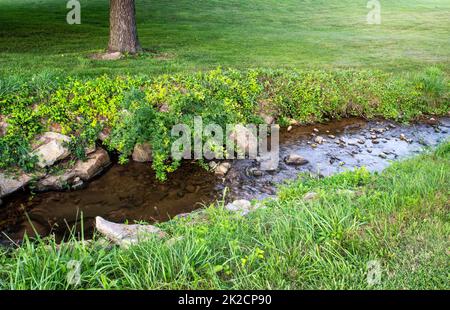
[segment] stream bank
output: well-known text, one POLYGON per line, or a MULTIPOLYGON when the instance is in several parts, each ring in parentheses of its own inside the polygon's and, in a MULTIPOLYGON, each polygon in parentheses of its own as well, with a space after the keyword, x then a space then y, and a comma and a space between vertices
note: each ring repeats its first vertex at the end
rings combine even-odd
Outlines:
POLYGON ((61 241, 72 226, 78 231, 84 230, 85 236, 92 234, 95 216, 100 216, 112 222, 126 222, 143 221, 152 223, 165 221, 177 215, 190 212, 212 202, 221 196, 226 187, 229 199, 261 199, 275 195, 277 186, 288 180, 295 179, 299 173, 310 173, 325 176, 348 169, 365 166, 370 171, 380 171, 389 165, 389 161, 401 159, 420 152, 425 147, 432 147, 449 138, 450 118, 428 119, 424 122, 407 125, 402 125, 383 120, 373 121, 353 118, 335 121, 325 124, 292 127, 290 131, 283 129, 280 135, 280 156, 278 166, 271 171, 260 170, 261 163, 255 160, 235 160, 224 178, 219 178, 198 166, 187 163, 171 174, 165 183, 156 182, 154 173, 146 163, 131 162, 125 165, 114 164, 102 175, 97 177, 83 188, 75 191, 51 191, 33 195, 26 191, 20 191, 6 198, 1 208, 0 225, 3 239, 21 240, 25 232, 31 236, 36 232, 43 236, 53 233, 61 241), (285 158, 291 155, 300 156, 306 160, 296 165, 285 162, 285 158), (81 212, 83 216, 82 230, 80 225, 81 212))

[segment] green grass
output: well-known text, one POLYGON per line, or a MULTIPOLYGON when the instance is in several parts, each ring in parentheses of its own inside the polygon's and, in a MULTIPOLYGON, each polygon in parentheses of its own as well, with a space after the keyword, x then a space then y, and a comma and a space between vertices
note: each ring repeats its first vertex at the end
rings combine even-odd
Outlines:
POLYGON ((367 25, 366 18, 368 12, 366 0, 232 0, 228 1, 214 0, 147 0, 137 1, 137 14, 139 35, 143 47, 152 51, 135 58, 111 62, 89 60, 88 55, 106 48, 108 40, 108 0, 81 0, 82 10, 82 25, 68 25, 65 20, 67 12, 65 1, 49 0, 0 0, 0 73, 20 72, 25 74, 58 69, 67 74, 85 75, 137 73, 153 74, 212 69, 218 66, 246 69, 256 67, 310 69, 357 68, 415 72, 429 66, 437 66, 448 73, 449 65, 449 26, 450 2, 446 0, 409 0, 381 1, 382 25, 367 25))
POLYGON ((57 247, 51 239, 45 239, 36 244, 29 242, 17 250, 0 250, 0 289, 128 288, 147 289, 379 289, 449 289, 449 233, 450 143, 446 142, 435 151, 393 165, 381 174, 372 175, 362 169, 322 179, 316 179, 304 176, 281 189, 278 199, 266 202, 267 209, 259 209, 245 218, 230 214, 221 208, 211 206, 202 214, 186 219, 179 219, 158 225, 169 234, 164 240, 155 238, 127 249, 115 247, 106 248, 98 243, 87 245, 73 242, 57 247), (67 262, 78 259, 81 263, 81 284, 77 288, 66 283, 67 262), (376 259, 381 265, 381 283, 373 287, 367 284, 367 262, 376 259), (318 199, 304 202, 303 195, 311 191, 318 193, 318 199))

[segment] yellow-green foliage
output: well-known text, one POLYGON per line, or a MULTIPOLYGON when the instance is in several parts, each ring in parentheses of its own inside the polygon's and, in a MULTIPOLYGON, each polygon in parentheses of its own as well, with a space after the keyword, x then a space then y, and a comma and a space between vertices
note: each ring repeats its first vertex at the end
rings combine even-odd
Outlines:
POLYGON ((126 162, 136 143, 148 141, 152 144, 154 155, 153 167, 160 179, 164 179, 166 173, 175 170, 178 162, 170 162, 169 154, 172 140, 170 132, 173 125, 182 123, 192 127, 194 116, 202 116, 204 124, 213 123, 223 126, 232 123, 258 123, 262 121, 259 114, 263 112, 277 117, 281 123, 289 117, 304 123, 314 122, 349 116, 382 117, 403 121, 407 121, 424 114, 446 114, 449 109, 447 76, 434 67, 417 76, 407 78, 374 71, 354 71, 348 70, 320 71, 252 70, 244 71, 217 69, 212 71, 189 74, 165 75, 156 77, 138 76, 111 77, 103 76, 92 79, 61 78, 48 73, 37 75, 28 80, 11 77, 0 81, 0 113, 9 125, 7 134, 0 138, 0 169, 16 165, 31 171, 35 163, 28 155, 30 141, 40 132, 57 128, 74 139, 71 146, 76 157, 84 158, 84 147, 94 142, 100 131, 107 130, 112 134, 105 143, 108 148, 120 152, 120 162, 126 162))

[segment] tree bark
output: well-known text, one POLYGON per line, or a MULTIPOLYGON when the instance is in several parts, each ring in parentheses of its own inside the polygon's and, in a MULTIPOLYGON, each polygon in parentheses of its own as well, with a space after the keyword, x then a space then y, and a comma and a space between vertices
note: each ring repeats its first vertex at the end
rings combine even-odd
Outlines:
POLYGON ((108 50, 109 52, 136 53, 141 49, 138 38, 136 25, 135 10, 135 0, 110 0, 110 33, 108 50))

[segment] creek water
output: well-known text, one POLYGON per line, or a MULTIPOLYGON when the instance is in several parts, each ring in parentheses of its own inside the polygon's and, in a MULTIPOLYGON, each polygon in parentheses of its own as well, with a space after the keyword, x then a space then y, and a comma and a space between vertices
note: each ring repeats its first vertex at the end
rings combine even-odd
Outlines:
POLYGON ((54 234, 58 240, 62 240, 70 230, 83 231, 87 238, 92 234, 95 216, 100 216, 114 222, 127 222, 143 221, 152 223, 166 221, 175 216, 198 209, 222 196, 224 189, 227 188, 227 199, 262 199, 276 194, 277 186, 288 180, 296 179, 299 173, 306 172, 325 176, 345 170, 364 166, 371 171, 381 171, 393 161, 421 152, 426 147, 432 147, 449 138, 450 118, 431 119, 408 125, 402 125, 387 121, 367 121, 360 119, 352 118, 308 126, 295 126, 288 133, 284 128, 280 134, 280 158, 278 168, 273 171, 260 171, 258 161, 247 159, 233 161, 230 170, 224 178, 219 178, 197 165, 186 162, 163 183, 158 182, 149 164, 132 162, 125 165, 114 164, 103 174, 90 182, 85 188, 75 191, 48 192, 33 194, 28 191, 21 191, 5 198, 0 210, 0 239, 2 243, 21 240, 26 232, 29 236, 54 234), (283 159, 290 154, 299 154, 310 162, 305 165, 295 166, 286 164, 283 159), (318 135, 326 140, 322 143, 315 143, 318 135))

